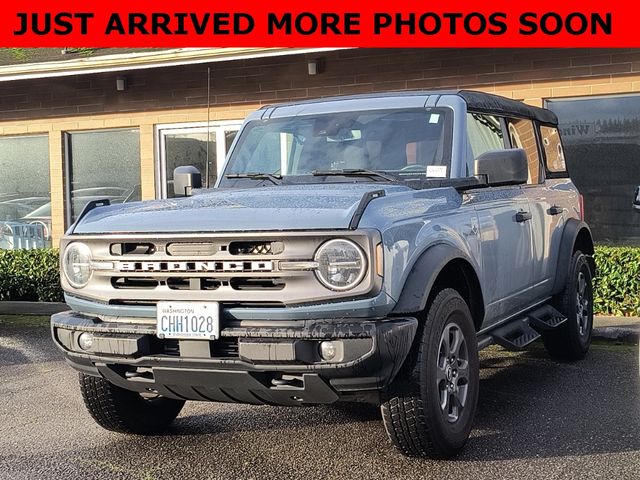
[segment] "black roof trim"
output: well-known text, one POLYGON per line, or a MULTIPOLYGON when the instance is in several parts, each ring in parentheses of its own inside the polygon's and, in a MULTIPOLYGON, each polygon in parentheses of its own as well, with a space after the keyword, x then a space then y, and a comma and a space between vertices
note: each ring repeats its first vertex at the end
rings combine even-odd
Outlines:
POLYGON ((508 116, 516 115, 522 117, 537 120, 543 123, 557 125, 558 121, 557 116, 551 111, 547 109, 531 106, 521 102, 504 97, 476 91, 461 90, 457 94, 463 98, 466 102, 469 110, 484 113, 508 116))

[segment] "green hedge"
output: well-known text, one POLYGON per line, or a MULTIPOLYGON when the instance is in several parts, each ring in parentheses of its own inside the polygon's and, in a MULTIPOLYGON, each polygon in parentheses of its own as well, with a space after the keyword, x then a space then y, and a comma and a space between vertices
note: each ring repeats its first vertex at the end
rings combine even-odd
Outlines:
POLYGON ((0 250, 0 300, 27 301, 40 301, 53 302, 64 301, 59 278, 59 263, 58 250, 50 249, 35 249, 33 250, 0 250))
MULTIPOLYGON (((599 273, 595 280, 594 299, 594 311, 599 314, 614 315, 640 316, 640 248, 597 246, 595 258, 599 273)), ((0 300, 62 301, 63 297, 59 282, 58 263, 58 250, 40 249, 38 250, 0 250, 0 300)))
POLYGON ((621 247, 597 246, 594 255, 597 267, 597 276, 594 283, 594 312, 604 315, 629 316, 640 316, 640 248, 634 247, 621 247))

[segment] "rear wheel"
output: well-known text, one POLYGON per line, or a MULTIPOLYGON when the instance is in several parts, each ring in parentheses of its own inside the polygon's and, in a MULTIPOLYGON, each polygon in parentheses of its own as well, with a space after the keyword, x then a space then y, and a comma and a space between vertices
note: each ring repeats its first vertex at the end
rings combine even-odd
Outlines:
POLYGON ((593 304, 592 273, 586 256, 580 251, 576 251, 572 257, 568 278, 563 292, 554 299, 554 307, 567 317, 567 321, 555 329, 544 333, 543 338, 545 346, 550 355, 558 359, 572 361, 584 358, 590 346, 593 326, 593 304))
POLYGON ((465 444, 470 433, 478 399, 479 373, 476 334, 469 308, 458 292, 452 289, 443 289, 435 297, 429 306, 422 330, 412 353, 392 386, 388 400, 381 407, 384 424, 391 443, 407 455, 441 458, 454 456, 465 444))
POLYGON ((162 432, 177 416, 186 402, 159 396, 144 397, 139 393, 123 389, 112 384, 103 378, 79 373, 80 387, 86 408, 97 423, 104 428, 116 432, 148 435, 162 432))

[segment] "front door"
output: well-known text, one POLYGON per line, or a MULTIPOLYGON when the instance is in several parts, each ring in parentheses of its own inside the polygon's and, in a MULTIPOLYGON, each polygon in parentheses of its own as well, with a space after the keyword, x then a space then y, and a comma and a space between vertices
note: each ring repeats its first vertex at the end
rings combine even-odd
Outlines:
POLYGON ((469 200, 475 207, 478 216, 482 263, 482 281, 486 307, 485 319, 490 319, 494 323, 528 306, 532 300, 532 279, 533 273, 531 215, 528 200, 522 187, 502 187, 477 190, 469 194, 469 200))

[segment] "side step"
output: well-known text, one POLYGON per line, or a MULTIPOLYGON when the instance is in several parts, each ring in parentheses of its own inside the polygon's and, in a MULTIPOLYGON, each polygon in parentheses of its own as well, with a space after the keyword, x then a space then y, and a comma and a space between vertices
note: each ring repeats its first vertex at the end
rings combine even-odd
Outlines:
POLYGON ((521 317, 516 318, 488 333, 492 341, 509 350, 521 350, 523 349, 541 337, 539 331, 547 331, 556 328, 565 322, 568 319, 550 305, 545 305, 532 311, 521 317))
POLYGON ((494 341, 503 347, 509 350, 522 350, 530 344, 539 339, 541 335, 529 325, 527 319, 517 319, 502 326, 491 332, 494 341))
POLYGON ((540 330, 551 330, 556 328, 562 324, 568 319, 562 315, 562 314, 550 305, 546 305, 528 314, 530 325, 540 330))

